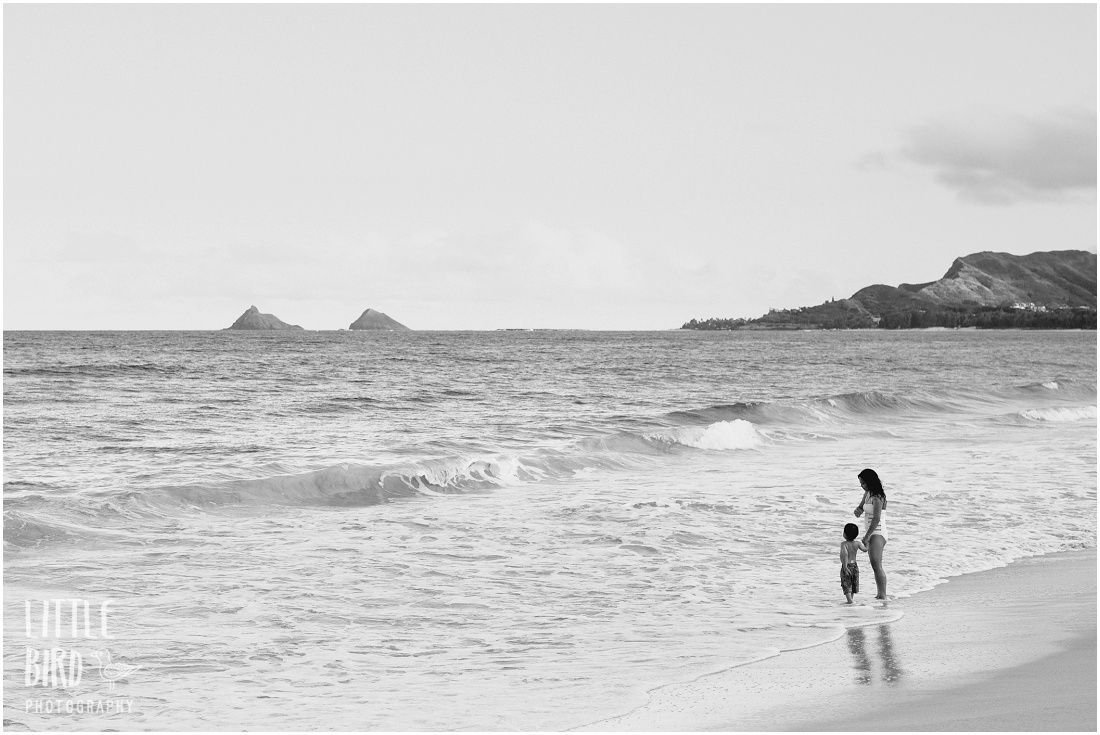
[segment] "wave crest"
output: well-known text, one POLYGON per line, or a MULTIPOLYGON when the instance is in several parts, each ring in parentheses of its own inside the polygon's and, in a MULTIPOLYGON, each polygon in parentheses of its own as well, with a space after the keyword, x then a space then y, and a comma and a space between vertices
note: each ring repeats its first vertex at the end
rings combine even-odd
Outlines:
POLYGON ((721 421, 703 427, 695 426, 681 427, 662 433, 649 434, 648 438, 706 450, 739 450, 755 448, 763 441, 751 422, 739 418, 732 421, 721 421))
POLYGON ((482 491, 538 478, 545 474, 538 467, 526 467, 518 458, 501 456, 492 458, 430 460, 403 467, 385 467, 345 464, 310 472, 256 479, 160 488, 151 492, 151 499, 158 504, 169 502, 199 506, 210 505, 271 505, 348 507, 378 505, 393 499, 421 494, 432 495, 482 491))
POLYGON ((1065 407, 1054 407, 1027 409, 1020 411, 1018 415, 1026 419, 1037 421, 1065 423, 1097 418, 1097 410, 1095 406, 1067 406, 1065 407))

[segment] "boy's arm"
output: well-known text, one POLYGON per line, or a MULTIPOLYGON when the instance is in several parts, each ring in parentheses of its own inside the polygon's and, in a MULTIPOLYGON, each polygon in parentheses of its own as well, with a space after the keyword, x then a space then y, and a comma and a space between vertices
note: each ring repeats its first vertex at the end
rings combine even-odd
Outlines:
POLYGON ((842 568, 846 566, 848 562, 848 556, 846 544, 841 544, 840 551, 840 561, 842 568))
POLYGON ((860 551, 867 552, 867 548, 865 544, 860 540, 856 538, 855 543, 860 551))

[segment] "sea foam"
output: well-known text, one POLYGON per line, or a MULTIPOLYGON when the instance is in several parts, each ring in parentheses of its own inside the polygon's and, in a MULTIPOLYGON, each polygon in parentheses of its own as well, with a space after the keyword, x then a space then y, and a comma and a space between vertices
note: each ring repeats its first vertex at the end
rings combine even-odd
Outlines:
POLYGON ((720 421, 704 427, 684 427, 674 430, 663 436, 659 434, 655 437, 671 441, 686 446, 708 450, 734 450, 751 449, 759 445, 762 440, 751 422, 739 418, 732 421, 720 421))
POLYGON ((1097 418, 1097 411, 1095 406, 1068 406, 1066 407, 1055 407, 1026 409, 1019 412, 1020 417, 1036 421, 1055 422, 1063 423, 1097 418))

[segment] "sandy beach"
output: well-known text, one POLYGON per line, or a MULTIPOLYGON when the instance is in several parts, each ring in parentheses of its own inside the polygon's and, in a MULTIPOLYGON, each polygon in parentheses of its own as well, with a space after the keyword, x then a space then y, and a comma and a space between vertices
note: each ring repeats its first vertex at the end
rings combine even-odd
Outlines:
MULTIPOLYGON (((946 730, 1096 731, 1096 552, 1094 548, 1022 559, 1006 567, 954 578, 930 591, 889 603, 905 615, 894 623, 846 630, 828 644, 780 655, 686 683, 654 689, 647 704, 624 715, 589 725, 588 730, 872 731, 946 730)), ((866 590, 856 601, 868 602, 866 590)))

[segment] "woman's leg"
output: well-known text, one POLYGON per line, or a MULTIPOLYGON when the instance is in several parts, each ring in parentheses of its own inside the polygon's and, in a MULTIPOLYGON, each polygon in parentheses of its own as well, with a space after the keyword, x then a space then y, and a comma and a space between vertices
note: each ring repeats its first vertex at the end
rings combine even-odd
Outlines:
POLYGON ((868 553, 874 574, 877 588, 877 592, 876 599, 886 599, 886 592, 887 578, 882 565, 882 555, 886 541, 881 535, 873 535, 869 538, 868 553))

